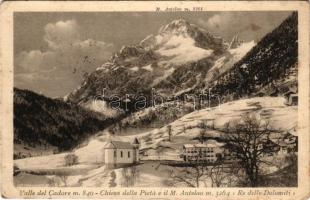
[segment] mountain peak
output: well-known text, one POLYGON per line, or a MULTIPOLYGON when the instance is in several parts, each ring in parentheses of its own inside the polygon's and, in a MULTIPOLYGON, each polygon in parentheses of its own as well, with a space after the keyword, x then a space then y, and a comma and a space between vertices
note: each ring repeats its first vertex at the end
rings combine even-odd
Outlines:
POLYGON ((178 20, 173 20, 173 21, 166 25, 161 27, 159 31, 159 34, 170 33, 188 33, 192 26, 189 22, 183 19, 176 19, 178 20))
POLYGON ((187 21, 183 19, 177 19, 172 21, 168 24, 166 25, 175 26, 186 26, 191 24, 187 21))

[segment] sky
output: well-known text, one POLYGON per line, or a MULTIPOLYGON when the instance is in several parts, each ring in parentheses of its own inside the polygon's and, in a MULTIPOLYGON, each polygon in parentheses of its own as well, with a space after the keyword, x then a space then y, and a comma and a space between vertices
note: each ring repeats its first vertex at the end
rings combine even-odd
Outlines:
POLYGON ((130 12, 26 12, 28 13, 18 12, 14 14, 14 86, 23 89, 28 89, 50 97, 62 97, 71 92, 80 85, 83 79, 83 75, 93 71, 104 63, 111 55, 117 51, 124 45, 132 45, 137 44, 147 36, 151 34, 156 34, 161 27, 176 19, 184 19, 205 29, 214 35, 222 37, 224 40, 229 41, 238 33, 240 39, 247 41, 258 41, 265 35, 279 25, 291 12, 282 11, 256 12, 241 12, 130 12))

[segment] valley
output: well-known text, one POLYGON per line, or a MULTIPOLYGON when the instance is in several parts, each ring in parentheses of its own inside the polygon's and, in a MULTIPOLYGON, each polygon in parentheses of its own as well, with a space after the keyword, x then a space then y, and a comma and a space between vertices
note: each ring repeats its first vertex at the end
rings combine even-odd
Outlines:
MULTIPOLYGON (((165 165, 163 161, 181 161, 180 155, 184 144, 196 144, 202 129, 199 124, 207 119, 214 119, 214 124, 206 129, 206 138, 220 140, 224 138, 226 133, 224 129, 227 122, 236 120, 245 113, 252 111, 264 116, 264 118, 268 119, 273 130, 280 131, 284 133, 294 129, 297 125, 297 107, 289 107, 284 105, 285 99, 280 97, 259 97, 257 98, 240 100, 226 103, 218 107, 208 108, 192 112, 169 124, 160 128, 133 133, 134 129, 131 129, 126 135, 126 131, 111 135, 107 132, 100 132, 90 139, 87 145, 76 149, 70 153, 74 153, 78 158, 78 164, 71 166, 66 166, 64 158, 68 153, 66 153, 15 160, 15 164, 19 169, 21 174, 17 176, 17 181, 19 176, 31 176, 28 174, 45 177, 46 181, 50 178, 58 180, 58 176, 66 176, 68 180, 66 184, 77 187, 80 183, 84 186, 110 186, 108 179, 112 179, 115 175, 118 182, 115 186, 122 186, 122 182, 124 178, 123 170, 131 170, 134 168, 139 171, 141 180, 152 180, 152 182, 135 183, 137 187, 143 186, 148 187, 156 182, 157 184, 172 181, 170 176, 166 176, 173 170, 179 169, 165 165), (116 169, 106 169, 104 165, 104 147, 107 140, 133 141, 134 137, 139 139, 141 145, 140 150, 141 155, 140 160, 141 164, 133 167, 116 169), (170 142, 167 128, 170 124, 172 133, 170 142), (167 174, 164 177, 161 173, 167 174)), ((281 159, 281 155, 272 158, 275 160, 281 159)), ((273 169, 264 173, 271 173, 278 169, 273 169)), ((63 183, 59 180, 60 187, 63 183)), ((158 185, 162 187, 168 185, 158 185)), ((281 167, 284 167, 283 162, 281 167)))
POLYGON ((182 19, 174 20, 160 28, 157 33, 149 35, 136 44, 124 46, 93 72, 86 74, 80 86, 61 99, 49 98, 27 90, 14 89, 14 182, 15 186, 104 187, 259 187, 277 186, 281 187, 296 186, 297 182, 298 132, 302 127, 298 127, 298 52, 297 13, 293 12, 289 17, 259 41, 242 41, 237 34, 228 42, 205 29, 182 19), (274 182, 277 177, 284 181, 280 183, 274 182))

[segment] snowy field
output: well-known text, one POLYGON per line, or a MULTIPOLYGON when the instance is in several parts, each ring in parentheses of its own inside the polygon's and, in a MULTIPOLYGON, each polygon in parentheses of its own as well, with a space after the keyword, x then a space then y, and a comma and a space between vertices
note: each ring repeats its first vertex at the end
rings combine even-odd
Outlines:
MULTIPOLYGON (((214 129, 209 128, 207 131, 207 136, 212 137, 219 137, 224 133, 220 131, 224 128, 225 123, 238 119, 247 112, 255 112, 265 119, 269 120, 272 128, 279 131, 286 131, 292 129, 297 126, 297 106, 284 106, 284 98, 280 97, 259 97, 249 99, 239 100, 223 104, 218 107, 204 109, 192 112, 169 124, 172 132, 170 142, 169 139, 167 125, 161 128, 157 128, 150 131, 133 133, 126 135, 118 135, 112 136, 104 132, 97 135, 90 139, 88 144, 83 147, 77 149, 72 152, 78 157, 78 165, 66 166, 64 158, 69 152, 65 153, 15 160, 14 164, 23 172, 15 177, 15 183, 19 185, 27 185, 27 180, 38 180, 36 185, 81 186, 120 186, 133 183, 126 182, 126 173, 132 173, 125 170, 125 168, 113 170, 106 169, 104 165, 104 159, 103 148, 107 139, 112 139, 132 142, 136 136, 141 144, 140 150, 146 153, 141 159, 145 163, 136 167, 140 171, 139 175, 140 179, 135 180, 134 186, 167 186, 164 180, 169 170, 161 165, 159 166, 158 160, 180 160, 179 155, 183 144, 188 143, 197 143, 198 141, 192 139, 198 136, 201 129, 197 126, 204 120, 209 119, 214 119, 214 129), (162 170, 155 170, 156 166, 162 170)), ((28 184, 34 184, 34 182, 28 184)))
POLYGON ((297 106, 288 106, 284 105, 285 98, 279 97, 255 97, 257 98, 245 99, 225 103, 217 107, 203 109, 190 113, 171 123, 170 122, 172 133, 172 141, 168 142, 169 135, 168 137, 167 126, 143 134, 138 137, 142 149, 156 148, 160 146, 168 146, 173 147, 175 144, 180 142, 178 138, 182 137, 183 143, 188 141, 199 135, 200 130, 198 126, 202 121, 210 120, 214 120, 214 130, 207 130, 207 136, 212 137, 220 137, 226 123, 232 121, 240 119, 241 116, 248 112, 254 112, 260 115, 264 119, 270 121, 270 128, 282 132, 293 129, 297 126, 297 106))

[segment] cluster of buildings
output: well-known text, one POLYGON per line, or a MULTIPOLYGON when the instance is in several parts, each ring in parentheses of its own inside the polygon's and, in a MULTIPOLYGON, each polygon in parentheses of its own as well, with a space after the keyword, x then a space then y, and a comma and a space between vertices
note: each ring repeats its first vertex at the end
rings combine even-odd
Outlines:
MULTIPOLYGON (((213 139, 211 139, 201 144, 183 144, 181 156, 185 162, 201 162, 214 163, 221 160, 229 160, 234 159, 234 157, 225 143, 219 142, 213 139)), ((294 129, 289 130, 285 133, 279 133, 271 139, 269 138, 262 144, 257 148, 264 151, 263 155, 267 156, 280 155, 285 155, 294 152, 298 152, 298 138, 296 132, 296 128, 292 128, 294 129)))
POLYGON ((226 144, 220 143, 215 140, 207 140, 205 143, 201 144, 185 144, 183 145, 182 154, 181 156, 185 162, 189 162, 193 161, 198 162, 215 162, 220 159, 224 158, 224 150, 226 150, 222 147, 226 144))
POLYGON ((277 152, 278 155, 284 155, 293 152, 297 152, 298 150, 298 139, 296 127, 287 131, 284 135, 280 133, 278 134, 281 136, 276 136, 271 139, 271 140, 274 144, 274 151, 277 152))
MULTIPOLYGON (((181 151, 180 156, 183 160, 184 163, 198 162, 214 163, 220 160, 229 160, 234 158, 229 151, 225 143, 219 142, 213 139, 209 139, 204 142, 197 144, 184 144, 181 151)), ((139 152, 140 144, 136 137, 132 143, 120 141, 109 140, 104 147, 104 160, 107 168, 117 168, 129 166, 139 163, 139 152)), ((284 155, 293 152, 297 152, 298 148, 298 138, 296 134, 296 128, 287 131, 283 136, 283 133, 279 133, 274 135, 271 140, 269 137, 268 140, 264 142, 260 149, 264 149, 264 154, 267 156, 280 155, 284 155)))

